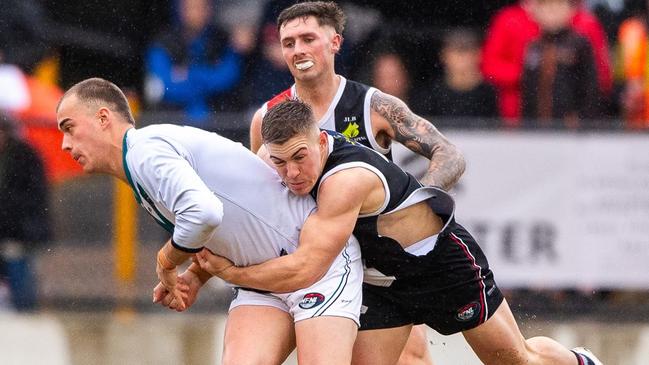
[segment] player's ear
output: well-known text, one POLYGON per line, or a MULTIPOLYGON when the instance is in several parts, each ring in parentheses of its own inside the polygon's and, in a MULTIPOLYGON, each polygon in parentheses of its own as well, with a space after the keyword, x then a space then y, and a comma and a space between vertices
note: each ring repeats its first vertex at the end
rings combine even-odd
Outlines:
POLYGON ((341 34, 335 33, 332 39, 332 44, 331 49, 334 54, 337 54, 340 50, 342 44, 343 38, 341 34))
POLYGON ((319 136, 319 145, 322 146, 320 147, 327 146, 328 142, 328 133, 325 131, 320 131, 319 136))
POLYGON ((109 119, 110 113, 109 109, 105 107, 102 107, 98 110, 97 115, 98 119, 99 117, 100 125, 102 128, 106 127, 109 123, 109 119))

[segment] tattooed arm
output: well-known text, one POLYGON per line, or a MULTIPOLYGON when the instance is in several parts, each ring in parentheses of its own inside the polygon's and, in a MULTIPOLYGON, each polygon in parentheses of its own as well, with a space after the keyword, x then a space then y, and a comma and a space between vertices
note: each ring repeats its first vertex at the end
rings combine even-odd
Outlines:
POLYGON ((398 141, 411 150, 416 153, 430 159, 430 163, 427 173, 421 180, 422 184, 439 186, 446 190, 450 189, 457 183, 465 168, 465 162, 463 156, 456 146, 446 139, 433 124, 413 113, 404 102, 394 96, 378 91, 372 95, 370 108, 373 132, 378 142, 384 141, 387 145, 386 139, 398 141))

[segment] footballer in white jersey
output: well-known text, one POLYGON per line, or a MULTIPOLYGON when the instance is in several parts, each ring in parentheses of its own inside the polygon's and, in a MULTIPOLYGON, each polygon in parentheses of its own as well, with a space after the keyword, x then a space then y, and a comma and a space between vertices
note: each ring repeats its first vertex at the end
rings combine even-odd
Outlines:
MULTIPOLYGON (((274 170, 242 145, 215 134, 194 128, 171 125, 152 125, 142 128, 128 130, 123 139, 123 162, 127 178, 139 203, 171 234, 173 247, 188 252, 198 252, 204 247, 215 253, 228 258, 238 266, 249 266, 295 251, 298 245, 301 226, 317 205, 311 197, 300 197, 290 193, 274 170), (206 230, 203 222, 212 222, 216 229, 206 230)), ((288 294, 272 294, 240 288, 231 308, 241 305, 269 305, 291 313, 296 321, 314 316, 333 315, 351 318, 358 323, 360 308, 362 271, 358 241, 352 236, 325 276, 313 286, 288 294)))

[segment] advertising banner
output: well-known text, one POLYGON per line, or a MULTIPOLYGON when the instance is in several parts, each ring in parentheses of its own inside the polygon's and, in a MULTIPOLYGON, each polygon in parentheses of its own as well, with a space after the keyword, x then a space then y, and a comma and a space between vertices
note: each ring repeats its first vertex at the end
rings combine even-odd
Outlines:
MULTIPOLYGON (((495 273, 497 282, 503 287, 564 288, 649 288, 649 135, 616 133, 519 132, 452 131, 444 134, 464 153, 467 164, 466 171, 460 182, 451 192, 457 201, 456 219, 471 232, 482 246, 495 273)), ((427 160, 413 157, 402 145, 395 145, 394 150, 395 160, 417 176, 425 171, 427 160)))

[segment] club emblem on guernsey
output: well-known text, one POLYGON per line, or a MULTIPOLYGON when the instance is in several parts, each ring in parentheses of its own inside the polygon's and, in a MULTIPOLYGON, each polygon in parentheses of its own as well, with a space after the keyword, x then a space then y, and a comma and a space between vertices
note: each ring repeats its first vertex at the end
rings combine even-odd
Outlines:
POLYGON ((473 302, 459 309, 456 315, 456 319, 463 322, 469 321, 473 319, 479 312, 480 308, 480 304, 476 302, 473 302))
POLYGON ((351 139, 357 137, 359 134, 359 125, 355 122, 350 122, 346 128, 342 133, 342 134, 351 139))
POLYGON ((323 303, 325 298, 323 294, 317 293, 308 293, 303 297, 299 304, 299 307, 303 309, 310 309, 315 307, 323 303))

